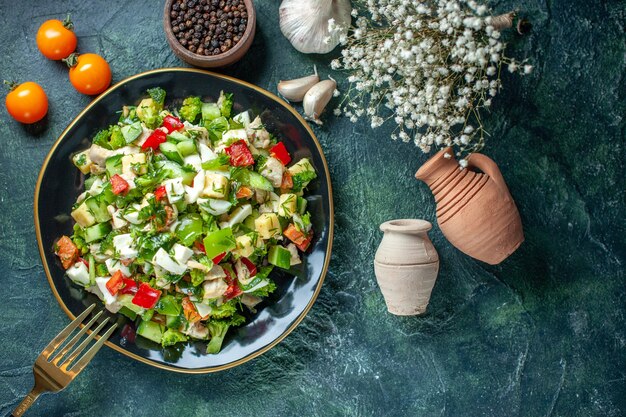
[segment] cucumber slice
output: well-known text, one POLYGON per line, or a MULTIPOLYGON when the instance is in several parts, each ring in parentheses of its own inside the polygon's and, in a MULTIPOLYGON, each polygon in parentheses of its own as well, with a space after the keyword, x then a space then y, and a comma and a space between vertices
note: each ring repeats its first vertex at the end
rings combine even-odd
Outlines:
MULTIPOLYGON (((189 186, 193 183, 193 179, 198 174, 192 169, 183 167, 175 162, 167 160, 169 161, 159 161, 157 164, 157 168, 162 169, 166 172, 167 178, 183 178, 183 184, 189 186)), ((170 144, 174 146, 176 145, 170 144)))
POLYGON ((164 327, 159 324, 155 322, 149 321, 142 321, 137 328, 137 334, 142 336, 157 343, 161 343, 162 336, 164 332, 164 327))
POLYGON ((301 197, 298 197, 297 200, 297 212, 303 215, 306 212, 307 202, 308 204, 307 200, 301 197))
POLYGON ((253 188, 268 191, 274 191, 274 188, 271 182, 260 174, 250 170, 244 169, 238 169, 232 177, 235 180, 240 182, 241 184, 249 186, 253 188))
POLYGON ((85 202, 88 208, 91 212, 98 223, 106 222, 112 219, 107 209, 107 204, 98 197, 91 197, 87 199, 86 198, 85 202))
POLYGON ((120 154, 116 155, 110 157, 106 159, 105 163, 105 167, 107 172, 110 178, 116 174, 122 174, 122 164, 121 160, 124 155, 120 154))
POLYGON ((169 133, 167 136, 167 140, 176 144, 177 143, 184 141, 190 141, 191 139, 182 133, 177 131, 176 131, 169 133))
POLYGON ((176 147, 181 155, 184 157, 197 153, 197 149, 196 146, 192 140, 188 140, 186 141, 182 141, 176 144, 176 147))
POLYGON ((291 252, 287 249, 281 246, 272 246, 269 251, 268 256, 268 262, 271 264, 283 269, 290 269, 291 252))
POLYGON ((178 150, 177 146, 170 142, 164 142, 159 145, 159 147, 164 156, 166 156, 168 159, 178 163, 181 165, 184 165, 184 161, 182 156, 178 150))
POLYGON ((141 134, 143 130, 142 129, 141 122, 138 121, 126 126, 121 127, 121 132, 127 144, 129 144, 136 140, 141 134))
POLYGON ((107 223, 100 223, 85 229, 84 230, 85 243, 90 243, 94 241, 102 239, 111 232, 112 228, 110 223, 106 222, 107 223))
POLYGON ((178 330, 182 325, 182 320, 180 315, 176 316, 166 316, 166 327, 172 329, 178 330))

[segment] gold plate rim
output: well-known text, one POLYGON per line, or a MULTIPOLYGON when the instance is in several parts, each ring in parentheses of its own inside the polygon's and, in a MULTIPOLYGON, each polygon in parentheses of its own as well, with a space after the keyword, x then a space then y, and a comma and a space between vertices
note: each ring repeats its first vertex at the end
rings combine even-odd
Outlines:
POLYGON ((55 141, 46 156, 38 175, 34 195, 34 217, 35 229, 39 252, 48 282, 57 301, 63 310, 72 321, 75 317, 62 300, 52 279, 49 266, 46 260, 46 252, 43 246, 39 221, 39 209, 38 205, 41 182, 46 171, 51 157, 72 127, 81 120, 85 113, 106 96, 132 80, 148 75, 165 72, 191 72, 204 74, 230 81, 252 89, 268 97, 282 106, 295 116, 300 121, 312 138, 321 157, 328 186, 330 216, 328 241, 325 260, 319 281, 311 299, 303 311, 289 327, 277 339, 260 349, 236 361, 221 366, 193 369, 187 369, 158 363, 133 353, 109 341, 104 342, 107 346, 131 358, 154 367, 170 371, 187 374, 203 374, 217 372, 235 367, 247 362, 261 355, 274 347, 283 340, 299 325, 315 303, 327 274, 331 255, 334 232, 334 211, 332 187, 328 165, 320 143, 310 126, 298 112, 274 94, 248 82, 229 76, 201 69, 177 67, 150 70, 139 73, 124 79, 112 86, 92 101, 72 120, 55 141))

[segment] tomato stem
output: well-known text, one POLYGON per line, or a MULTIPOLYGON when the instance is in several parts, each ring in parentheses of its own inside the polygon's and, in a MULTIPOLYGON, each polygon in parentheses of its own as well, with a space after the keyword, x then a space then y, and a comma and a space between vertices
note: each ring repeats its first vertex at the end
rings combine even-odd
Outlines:
POLYGON ((62 59, 62 63, 63 62, 70 68, 71 68, 77 65, 78 61, 78 53, 72 53, 66 58, 62 59))
POLYGON ((19 84, 17 82, 13 81, 11 81, 3 80, 3 83, 8 87, 10 91, 12 91, 17 88, 19 84))
POLYGON ((74 26, 73 22, 71 20, 69 12, 68 14, 64 21, 62 22, 64 27, 69 30, 73 30, 74 26))

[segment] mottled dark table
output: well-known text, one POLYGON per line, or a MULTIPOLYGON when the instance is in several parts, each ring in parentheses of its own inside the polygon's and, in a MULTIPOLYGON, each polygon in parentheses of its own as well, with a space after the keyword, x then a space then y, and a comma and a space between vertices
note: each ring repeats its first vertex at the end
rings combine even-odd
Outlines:
MULTIPOLYGON (((372 131, 366 126, 328 116, 324 127, 315 129, 330 165, 335 195, 336 237, 330 270, 319 299, 301 325, 272 351, 237 368, 216 374, 189 376, 160 371, 105 348, 66 392, 42 398, 29 415, 50 416, 608 416, 626 415, 626 287, 624 281, 626 221, 625 201, 626 5, 623 0, 505 0, 492 3, 498 12, 519 8, 535 23, 530 37, 512 37, 508 54, 531 59, 536 71, 524 78, 505 75, 505 88, 485 120, 492 137, 485 152, 498 162, 518 204, 525 227, 526 242, 510 259, 495 268, 476 262, 449 246, 436 226, 430 234, 441 256, 441 271, 426 317, 397 318, 388 314, 374 278, 372 260, 381 235, 377 225, 390 218, 417 217, 434 220, 434 205, 429 190, 412 176, 425 157, 410 145, 389 141, 387 130, 372 131)), ((0 1, 0 77, 40 82, 47 91, 51 106, 46 129, 32 133, 0 111, 0 412, 6 416, 32 385, 31 365, 41 349, 68 321, 50 291, 37 252, 32 216, 33 192, 39 167, 52 142, 90 99, 73 91, 62 64, 45 60, 36 49, 34 36, 41 21, 72 12, 81 51, 101 53, 110 61, 115 81, 148 69, 182 65, 167 46, 161 26, 162 2, 154 1, 0 1)), ((277 80, 306 74, 315 63, 325 76, 329 57, 306 56, 294 51, 278 31, 277 0, 257 1, 258 29, 254 47, 242 62, 225 72, 275 92, 277 80)))

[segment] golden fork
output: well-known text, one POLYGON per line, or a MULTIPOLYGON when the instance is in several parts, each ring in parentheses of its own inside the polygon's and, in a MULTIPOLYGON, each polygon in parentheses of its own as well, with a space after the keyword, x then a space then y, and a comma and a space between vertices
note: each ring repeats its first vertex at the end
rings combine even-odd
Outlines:
POLYGON ((83 351, 105 326, 110 318, 106 318, 70 353, 74 346, 94 325, 102 314, 102 311, 98 312, 76 335, 69 339, 73 331, 78 328, 96 306, 92 304, 55 337, 45 348, 37 358, 33 368, 35 383, 33 388, 12 413, 12 417, 21 417, 42 393, 49 392, 58 392, 64 389, 86 366, 100 349, 118 325, 114 323, 85 354, 79 360, 78 357, 83 351))

